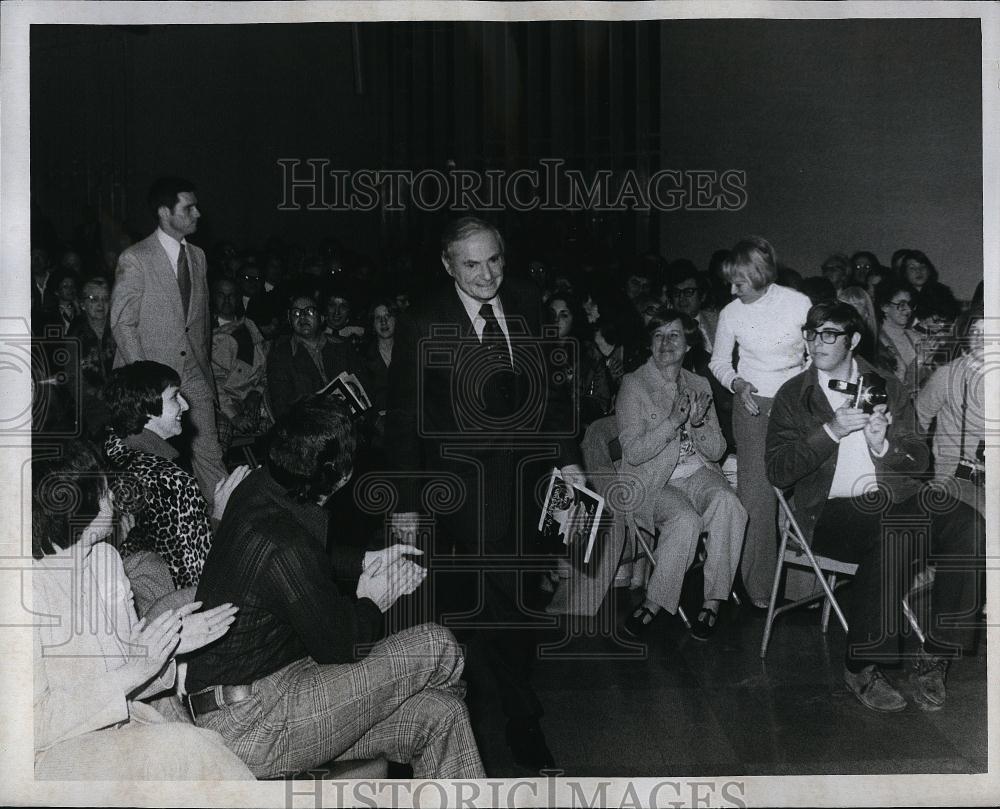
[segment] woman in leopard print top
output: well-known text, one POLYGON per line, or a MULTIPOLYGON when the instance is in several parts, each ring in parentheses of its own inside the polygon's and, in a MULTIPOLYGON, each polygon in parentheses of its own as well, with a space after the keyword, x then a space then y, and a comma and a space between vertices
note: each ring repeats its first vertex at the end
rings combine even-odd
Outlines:
POLYGON ((158 553, 168 565, 176 588, 197 586, 212 540, 212 518, 220 519, 229 493, 247 472, 236 472, 217 487, 214 515, 199 489, 196 479, 175 462, 178 452, 165 440, 182 432, 182 415, 189 407, 179 389, 180 379, 174 370, 157 362, 141 361, 115 369, 104 393, 110 410, 112 431, 104 446, 114 474, 112 489, 116 508, 135 517, 135 525, 120 549, 123 558, 145 549, 158 553))

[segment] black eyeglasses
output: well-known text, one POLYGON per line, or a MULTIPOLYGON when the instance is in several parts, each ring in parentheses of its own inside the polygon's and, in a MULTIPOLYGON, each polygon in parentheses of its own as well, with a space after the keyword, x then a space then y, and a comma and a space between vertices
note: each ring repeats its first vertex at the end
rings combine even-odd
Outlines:
POLYGON ((845 331, 836 331, 832 330, 818 331, 814 329, 804 329, 802 333, 806 342, 813 342, 818 336, 823 344, 834 344, 838 338, 847 334, 845 331))
POLYGON ((698 293, 698 288, 676 288, 672 290, 673 296, 678 297, 692 297, 698 293))
POLYGON ((318 313, 318 309, 314 306, 310 306, 303 308, 294 308, 290 310, 290 313, 293 318, 308 316, 315 317, 318 313))
POLYGON ((900 301, 898 302, 891 302, 887 305, 894 307, 898 310, 909 309, 913 308, 911 301, 900 301))
POLYGON ((83 300, 90 302, 94 302, 109 303, 110 301, 109 297, 104 295, 88 295, 83 297, 83 300))

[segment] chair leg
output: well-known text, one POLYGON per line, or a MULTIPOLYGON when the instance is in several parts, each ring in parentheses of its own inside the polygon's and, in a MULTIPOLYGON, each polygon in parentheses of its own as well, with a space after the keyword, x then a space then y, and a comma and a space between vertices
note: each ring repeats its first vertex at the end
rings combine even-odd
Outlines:
MULTIPOLYGON (((822 631, 825 635, 827 633, 832 603, 830 597, 824 599, 822 610, 822 620, 821 618, 822 631)), ((836 575, 831 573, 827 578, 827 582, 832 593, 835 592, 837 581, 836 575)))
POLYGON ((787 534, 783 530, 777 556, 777 561, 765 625, 760 651, 760 658, 765 659, 773 623, 781 576, 784 564, 784 556, 787 545, 787 534))

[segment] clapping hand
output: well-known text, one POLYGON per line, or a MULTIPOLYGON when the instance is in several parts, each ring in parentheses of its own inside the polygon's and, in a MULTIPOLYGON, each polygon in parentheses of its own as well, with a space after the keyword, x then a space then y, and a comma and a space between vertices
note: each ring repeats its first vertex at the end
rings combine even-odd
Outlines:
POLYGON ((125 666, 122 670, 126 694, 130 694, 155 677, 165 665, 180 641, 181 619, 178 611, 168 610, 147 624, 146 619, 140 620, 132 629, 129 644, 132 648, 125 666))
POLYGON ((230 603, 226 603, 212 609, 196 613, 202 602, 196 601, 184 606, 177 611, 181 618, 181 635, 176 654, 182 654, 202 648, 226 634, 233 622, 238 608, 230 603))
POLYGON ((423 555, 423 551, 413 545, 395 544, 381 551, 371 552, 365 554, 363 571, 359 580, 356 593, 358 598, 369 598, 384 613, 402 596, 410 594, 420 586, 427 574, 427 570, 403 555, 423 555))
POLYGON ((690 420, 693 425, 701 425, 704 421, 712 401, 712 396, 710 392, 704 391, 698 391, 691 396, 690 403, 690 420))
POLYGON ((683 426, 687 421, 691 412, 692 406, 692 401, 690 392, 687 389, 679 390, 674 400, 668 418, 676 430, 683 426))
POLYGON ((213 510, 212 516, 216 519, 221 521, 230 497, 235 489, 251 472, 250 467, 246 465, 240 465, 229 475, 217 483, 214 491, 213 510))

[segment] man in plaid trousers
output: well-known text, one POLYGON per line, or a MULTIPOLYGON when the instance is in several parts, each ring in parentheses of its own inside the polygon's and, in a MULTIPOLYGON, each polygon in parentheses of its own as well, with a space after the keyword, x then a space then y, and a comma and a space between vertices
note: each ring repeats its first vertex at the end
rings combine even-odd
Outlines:
POLYGON ((216 731, 257 777, 279 777, 322 766, 332 759, 383 758, 412 765, 414 778, 481 778, 485 776, 464 703, 463 658, 451 632, 435 624, 424 624, 378 641, 383 614, 400 597, 416 590, 427 572, 409 557, 422 553, 414 546, 398 544, 374 553, 343 545, 326 554, 327 515, 322 505, 351 478, 354 435, 346 408, 335 399, 310 398, 296 403, 271 431, 267 466, 251 473, 232 495, 204 568, 196 597, 207 607, 229 601, 240 608, 228 635, 190 659, 187 676, 188 706, 196 725, 216 731), (343 596, 337 582, 349 582, 357 597, 343 596))

